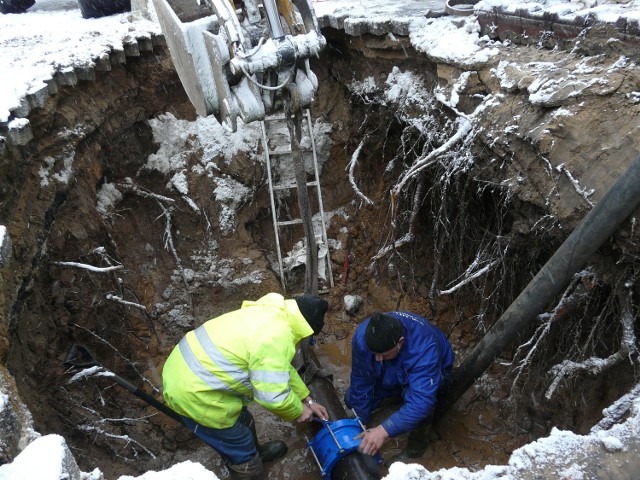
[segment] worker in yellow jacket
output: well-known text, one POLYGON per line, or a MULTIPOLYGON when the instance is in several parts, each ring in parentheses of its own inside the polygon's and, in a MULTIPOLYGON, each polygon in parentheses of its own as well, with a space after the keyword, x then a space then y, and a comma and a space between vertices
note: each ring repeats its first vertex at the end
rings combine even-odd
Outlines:
POLYGON ((314 416, 328 421, 327 409, 313 400, 308 389, 291 363, 299 341, 321 331, 324 325, 324 316, 329 307, 327 301, 317 296, 305 294, 294 299, 284 299, 280 294, 270 293, 255 301, 244 301, 241 308, 210 320, 184 336, 168 357, 163 369, 164 398, 169 406, 183 418, 183 423, 221 455, 229 468, 232 478, 239 480, 262 480, 264 476, 262 462, 276 459, 286 454, 288 446, 280 440, 258 445, 253 417, 247 409, 248 402, 254 401, 286 421, 304 422, 313 420, 314 416))

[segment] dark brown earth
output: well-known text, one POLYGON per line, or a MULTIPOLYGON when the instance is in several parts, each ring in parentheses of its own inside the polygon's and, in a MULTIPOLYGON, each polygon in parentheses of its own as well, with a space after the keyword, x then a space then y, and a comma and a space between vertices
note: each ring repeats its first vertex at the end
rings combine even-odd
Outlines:
MULTIPOLYGON (((411 310, 429 317, 448 335, 460 362, 572 230, 637 154, 640 75, 635 64, 612 74, 611 88, 594 87, 552 105, 532 105, 528 99, 532 62, 555 62, 569 73, 585 60, 604 72, 624 53, 637 63, 637 52, 607 49, 612 32, 599 32, 556 50, 515 43, 503 46, 500 59, 512 62, 513 87, 501 86, 491 72, 497 61, 471 66, 440 64, 414 51, 408 41, 386 42, 371 36, 353 38, 328 28, 329 49, 312 65, 321 82, 312 115, 333 126, 331 152, 322 169, 326 211, 344 208, 348 217, 334 216, 328 234, 342 243, 332 254, 335 287, 326 295, 332 306, 317 351, 324 366, 333 372, 339 394, 348 386, 350 337, 359 321, 376 310, 411 310), (457 108, 470 116, 483 97, 500 94, 500 100, 474 119, 475 135, 422 175, 423 189, 414 202, 415 182, 391 205, 389 192, 402 172, 419 154, 437 148, 452 132, 456 112, 442 105, 405 107, 349 92, 349 84, 372 76, 381 88, 393 66, 420 74, 426 90, 438 86, 447 94, 463 72, 471 73, 457 108), (457 280, 481 250, 500 262, 494 271, 450 295, 437 295, 457 280), (345 173, 352 154, 366 135, 356 174, 359 188, 375 203, 367 206, 357 199, 345 173), (414 239, 374 262, 378 250, 411 231, 414 239), (362 296, 365 303, 356 315, 345 313, 342 302, 345 294, 362 296), (596 192, 586 202, 559 166, 596 192), (430 135, 420 135, 408 120, 428 113, 430 135), (453 169, 448 161, 465 155, 475 160, 466 169, 453 169), (556 116, 560 108, 575 109, 572 116, 556 116)), ((189 458, 221 474, 219 457, 186 431, 105 378, 72 383, 63 362, 73 342, 86 346, 105 366, 160 399, 162 363, 179 338, 194 325, 239 306, 241 302, 281 288, 271 259, 275 250, 264 168, 255 152, 242 152, 230 163, 218 162, 222 171, 251 189, 255 195, 238 209, 238 229, 232 234, 222 235, 217 220, 221 206, 212 201, 212 182, 205 176, 190 178, 190 196, 207 214, 197 216, 177 193, 166 190, 167 176, 139 170, 156 148, 147 120, 169 111, 182 120, 196 118, 164 48, 158 45, 152 53, 134 58, 91 81, 62 89, 29 117, 35 138, 24 147, 8 146, 0 160, 0 218, 13 240, 13 259, 2 273, 4 323, 0 346, 0 361, 14 375, 20 395, 31 410, 37 431, 63 433, 83 471, 99 467, 108 479, 160 469, 189 458), (96 192, 104 182, 123 182, 127 177, 148 191, 175 199, 171 238, 183 268, 197 273, 186 280, 166 242, 164 213, 154 199, 127 192, 108 222, 96 210, 96 192), (223 282, 194 259, 195 253, 212 252, 227 263, 234 279, 257 269, 264 273, 261 284, 223 282), (69 153, 76 152, 69 181, 41 185, 42 159, 52 157, 58 172, 69 153), (123 265, 122 269, 100 274, 55 263, 76 262, 100 266, 123 265), (146 309, 108 300, 109 293, 146 309)), ((452 466, 478 467, 504 463, 513 449, 548 433, 553 426, 584 433, 601 417, 601 410, 629 389, 635 379, 634 364, 625 360, 604 375, 572 377, 549 401, 544 396, 552 379, 547 370, 562 360, 609 355, 618 349, 621 335, 619 285, 636 278, 639 248, 635 222, 627 222, 593 259, 579 283, 588 285, 589 297, 553 326, 514 384, 522 355, 516 348, 531 338, 538 321, 483 375, 441 422, 421 463, 432 470, 452 466)), ((304 449, 306 432, 255 409, 261 438, 285 438, 292 452, 283 462, 269 468, 269 478, 317 478, 317 470, 304 449)), ((192 166, 204 155, 196 139, 187 139, 184 150, 192 166)), ((385 445, 385 457, 403 447, 402 437, 385 445)), ((638 293, 635 284, 630 288, 634 312, 638 293)), ((288 249, 298 239, 285 239, 288 249)))

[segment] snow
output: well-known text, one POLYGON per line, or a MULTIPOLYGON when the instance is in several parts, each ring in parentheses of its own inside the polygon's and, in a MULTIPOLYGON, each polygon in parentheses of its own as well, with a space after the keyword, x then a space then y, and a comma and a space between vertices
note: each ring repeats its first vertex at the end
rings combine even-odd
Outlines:
POLYGON ((101 186, 97 192, 97 210, 105 219, 110 218, 118 202, 122 200, 123 196, 114 184, 106 183, 101 186))
POLYGON ((569 1, 559 0, 540 0, 533 2, 513 2, 509 0, 482 0, 476 4, 476 9, 488 10, 495 7, 510 13, 514 13, 518 10, 523 9, 536 16, 542 16, 545 12, 557 14, 560 19, 572 19, 578 16, 595 15, 599 20, 614 23, 621 15, 633 19, 640 19, 640 11, 637 0, 573 0, 569 1))
POLYGON ((186 167, 186 159, 184 155, 185 146, 192 144, 197 138, 203 151, 201 167, 207 169, 217 169, 213 159, 221 156, 226 162, 230 162, 239 151, 250 151, 254 149, 261 134, 259 125, 253 124, 245 125, 239 124, 237 132, 231 133, 218 123, 213 116, 207 117, 198 117, 194 122, 176 119, 174 115, 169 112, 149 121, 153 131, 154 139, 161 146, 155 154, 150 155, 144 169, 149 170, 156 170, 164 174, 171 172, 178 172, 186 167))
MULTIPOLYGON (((159 25, 128 13, 93 19, 82 19, 75 0, 40 0, 25 14, 0 15, 0 77, 1 81, 0 100, 0 122, 9 122, 12 110, 20 109, 26 95, 34 93, 46 87, 57 69, 91 65, 96 57, 109 51, 112 46, 121 48, 125 39, 130 39, 137 35, 156 35, 161 33, 159 25)), ((411 20, 410 39, 415 48, 437 60, 470 63, 480 61, 496 54, 489 40, 478 36, 479 25, 472 17, 415 18, 411 20)), ((539 0, 535 2, 513 2, 509 0, 481 0, 475 9, 499 7, 510 12, 525 8, 533 14, 552 12, 568 17, 590 13, 611 22, 624 15, 627 19, 640 19, 640 0, 609 2, 598 0, 571 1, 563 0, 539 0)), ((328 0, 314 2, 317 16, 344 15, 354 18, 373 16, 382 22, 403 17, 404 1, 373 0, 368 2, 328 0)))
POLYGON ((46 157, 43 161, 44 163, 41 167, 38 173, 41 178, 41 182, 40 183, 42 187, 49 185, 51 179, 52 179, 63 184, 67 184, 71 175, 74 157, 73 155, 68 155, 63 158, 62 168, 59 172, 51 174, 51 172, 54 168, 57 160, 51 157, 46 157))
POLYGON ((140 476, 135 477, 129 476, 121 476, 118 480, 173 480, 177 479, 184 480, 218 480, 218 477, 213 473, 207 470, 200 464, 188 461, 186 461, 175 465, 168 469, 160 472, 150 471, 140 476))
POLYGON ((11 241, 6 228, 4 225, 0 225, 0 267, 5 266, 8 262, 10 257, 11 241))
POLYGON ((219 221, 221 230, 225 234, 233 233, 236 223, 235 218, 235 211, 237 206, 249 196, 251 192, 247 187, 228 176, 222 176, 215 179, 217 186, 214 191, 215 200, 223 204, 222 212, 219 221))
POLYGON ((35 440, 26 447, 15 459, 12 463, 0 466, 0 480, 30 480, 34 479, 45 480, 59 480, 67 477, 64 469, 65 459, 68 455, 65 439, 59 435, 46 435, 35 440))
POLYGON ((0 95, 0 123, 9 120, 10 110, 20 107, 21 101, 26 94, 35 92, 47 86, 46 82, 50 81, 57 68, 92 65, 93 59, 104 53, 109 52, 111 46, 122 47, 124 39, 132 38, 137 34, 161 34, 159 25, 145 20, 132 20, 132 14, 124 14, 96 19, 83 19, 78 8, 76 0, 40 0, 25 14, 14 14, 0 15, 0 81, 2 85, 0 95))
POLYGON ((487 38, 479 36, 480 27, 477 22, 469 18, 461 27, 459 18, 453 17, 444 17, 436 19, 421 19, 412 23, 410 30, 410 39, 412 44, 418 51, 423 52, 429 57, 440 62, 454 62, 463 65, 470 65, 488 61, 490 57, 498 55, 498 49, 491 46, 493 42, 487 38))
POLYGON ((148 157, 147 162, 141 170, 148 171, 156 170, 164 174, 174 173, 170 183, 183 197, 194 211, 201 211, 198 206, 189 196, 188 173, 199 174, 206 172, 216 185, 211 196, 221 203, 221 212, 218 219, 221 231, 226 235, 235 232, 237 222, 235 211, 251 194, 248 188, 231 178, 218 173, 219 168, 216 162, 220 159, 229 164, 238 152, 247 152, 255 156, 258 143, 261 133, 258 124, 243 125, 240 121, 237 131, 232 133, 223 127, 213 116, 205 117, 197 117, 195 121, 179 120, 169 112, 149 121, 155 141, 160 146, 157 152, 148 157), (188 165, 190 153, 199 148, 203 151, 196 165, 188 165))
POLYGON ((601 440, 604 447, 607 451, 612 452, 620 451, 624 449, 624 444, 618 438, 611 436, 605 436, 601 438, 601 440))
MULTIPOLYGON (((59 70, 92 65, 95 58, 123 45, 129 38, 161 34, 159 25, 130 13, 95 19, 82 19, 75 0, 39 0, 26 14, 0 15, 0 122, 18 130, 28 126, 27 115, 26 97, 51 88, 52 75, 59 70)), ((188 173, 206 174, 212 177, 217 186, 211 194, 227 206, 219 223, 230 233, 234 230, 233 209, 250 193, 227 178, 218 175, 215 159, 221 158, 230 163, 238 151, 254 151, 260 132, 255 125, 240 125, 236 133, 231 134, 211 118, 199 118, 193 122, 178 120, 168 113, 150 121, 154 136, 160 147, 157 153, 150 156, 144 169, 172 173, 171 186, 188 199, 188 173), (183 153, 185 145, 208 138, 200 146, 204 152, 201 162, 189 170, 183 153)), ((608 452, 624 451, 640 429, 640 403, 636 397, 632 405, 632 415, 623 423, 583 436, 555 429, 548 436, 514 451, 508 465, 487 467, 475 472, 459 467, 432 472, 419 465, 394 463, 384 480, 428 479, 479 480, 505 479, 546 462, 569 459, 587 445, 600 446, 608 452)), ((437 61, 468 65, 489 60, 497 55, 496 43, 481 35, 476 16, 429 18, 418 16, 409 18, 409 39, 416 50, 437 61)), ((11 463, 0 466, 0 480, 77 478, 67 472, 75 465, 62 437, 54 434, 36 438, 11 463)), ((640 0, 541 0, 523 3, 510 0, 480 0, 475 9, 500 8, 508 12, 525 9, 533 15, 556 13, 561 19, 590 14, 613 23, 622 16, 628 19, 640 19, 640 0)), ((318 16, 346 15, 354 20, 372 18, 379 22, 390 22, 407 16, 402 12, 407 4, 418 5, 416 0, 318 0, 313 2, 318 16)), ((214 480, 219 478, 200 464, 186 461, 161 472, 148 472, 138 477, 122 476, 119 480, 168 480, 176 478, 187 480, 214 480)), ((394 69, 388 80, 387 100, 411 103, 423 97, 411 75, 394 69)), ((74 159, 71 153, 56 166, 53 158, 44 158, 40 172, 41 184, 45 186, 52 181, 67 183, 74 159)), ((122 195, 114 185, 105 182, 98 194, 99 212, 108 216, 122 195)), ((545 102, 545 88, 558 81, 549 78, 544 85, 540 79, 529 86, 532 101, 545 102)), ((569 462, 557 472, 561 478, 587 478, 580 465, 569 462)), ((364 97, 376 92, 375 80, 371 77, 350 87, 364 97)), ((510 65, 502 61, 494 72, 506 90, 513 78, 503 75, 510 65)), ((0 225, 0 252, 10 243, 5 227, 0 225)), ((234 282, 259 282, 260 273, 256 272, 234 282)), ((85 480, 100 479, 98 469, 80 476, 85 480)), ((622 56, 612 70, 623 68, 629 61, 622 56)), ((203 253, 202 262, 214 264, 215 258, 203 253)), ((9 404, 4 395, 0 395, 0 411, 9 404)), ((592 68, 595 76, 601 74, 593 66, 581 65, 582 72, 592 68)), ((539 64, 540 72, 544 73, 554 66, 539 64)), ((640 103, 640 92, 631 92, 630 97, 640 103)), ((330 127, 317 124, 313 128, 329 131, 330 127)), ((454 108, 457 100, 452 96, 449 102, 454 108)), ((222 271, 224 266, 217 265, 215 270, 222 271)), ((82 379, 86 371, 73 380, 82 379)))

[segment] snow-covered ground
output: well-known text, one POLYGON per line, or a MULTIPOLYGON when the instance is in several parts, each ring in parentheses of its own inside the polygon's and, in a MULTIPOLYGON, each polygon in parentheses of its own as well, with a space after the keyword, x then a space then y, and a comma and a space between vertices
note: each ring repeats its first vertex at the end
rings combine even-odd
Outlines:
MULTIPOLYGON (((159 25, 133 14, 123 14, 97 19, 83 19, 74 0, 40 0, 25 14, 0 15, 0 124, 10 121, 27 95, 45 87, 55 72, 68 67, 91 64, 94 59, 114 46, 121 47, 128 37, 160 34, 159 25)), ((595 477, 574 459, 582 458, 578 452, 631 453, 638 448, 637 440, 640 435, 640 399, 629 399, 626 407, 632 413, 623 424, 594 428, 591 434, 584 436, 556 430, 549 436, 514 451, 507 466, 490 466, 476 472, 458 468, 429 473, 419 465, 394 464, 385 480, 424 479, 474 479, 479 480, 521 478, 524 472, 550 464, 553 472, 552 478, 582 479, 595 477)), ((417 50, 437 59, 462 63, 495 54, 491 40, 480 37, 478 24, 473 16, 461 20, 445 16, 440 18, 415 17, 411 19, 410 38, 417 50)), ((12 463, 0 466, 0 479, 25 479, 58 480, 64 478, 96 480, 102 476, 97 469, 88 473, 80 473, 62 437, 48 434, 30 443, 12 463)), ((521 3, 508 0, 482 0, 475 8, 487 8, 498 6, 508 9, 527 9, 534 14, 549 11, 564 17, 593 13, 603 20, 614 22, 619 16, 640 19, 640 0, 585 0, 581 1, 549 0, 521 3)), ((390 21, 405 15, 407 2, 415 4, 420 0, 319 0, 314 4, 318 16, 336 16, 362 19, 375 14, 379 21, 390 21)), ((215 480, 217 476, 197 463, 184 462, 162 472, 149 472, 138 478, 148 480, 190 479, 195 480, 215 480)), ((0 391, 0 415, 7 405, 6 395, 0 391)), ((120 480, 133 478, 122 476, 120 480)))
MULTIPOLYGON (((629 458, 637 460, 640 443, 640 400, 636 393, 623 398, 607 413, 614 417, 629 409, 630 415, 622 424, 608 425, 608 416, 587 435, 581 436, 570 432, 554 429, 550 435, 514 451, 506 466, 488 466, 478 471, 471 471, 465 468, 453 468, 430 472, 420 465, 412 464, 394 463, 384 480, 505 480, 531 478, 556 478, 568 480, 581 480, 603 478, 632 479, 627 470, 616 473, 602 468, 604 456, 619 456, 613 461, 620 464, 629 463, 629 458)), ((12 463, 0 466, 0 480, 101 480, 101 472, 97 469, 87 473, 80 472, 63 438, 58 435, 46 435, 35 440, 24 449, 12 463)), ((120 480, 218 480, 217 476, 197 463, 186 461, 159 472, 151 471, 137 477, 121 476, 120 480)), ((2 410, 2 399, 0 395, 0 413, 2 410)))
MULTIPOLYGON (((25 95, 44 87, 56 70, 79 65, 86 65, 113 46, 122 46, 125 40, 140 35, 153 35, 161 33, 159 25, 128 13, 93 19, 83 19, 75 0, 40 0, 24 14, 0 15, 0 123, 9 120, 11 110, 18 108, 25 95)), ((478 22, 470 21, 462 28, 458 28, 452 17, 428 18, 411 16, 411 40, 415 47, 436 59, 455 60, 461 63, 465 60, 492 53, 486 38, 479 37, 478 22)), ((529 2, 515 2, 507 0, 481 0, 475 7, 486 9, 501 7, 507 10, 526 9, 537 15, 548 11, 567 17, 592 13, 611 23, 621 16, 631 19, 640 19, 640 0, 541 0, 529 2)), ((415 12, 407 6, 439 3, 432 0, 425 2, 421 0, 317 0, 314 5, 318 17, 347 17, 353 22, 373 16, 378 22, 397 22, 415 12)))

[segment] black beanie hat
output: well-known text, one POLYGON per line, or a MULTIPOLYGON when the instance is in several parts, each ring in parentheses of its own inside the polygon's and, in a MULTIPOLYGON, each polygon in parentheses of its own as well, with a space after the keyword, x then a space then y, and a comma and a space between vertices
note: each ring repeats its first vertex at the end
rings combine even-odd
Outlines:
POLYGON ((324 325, 324 316, 330 306, 327 301, 315 295, 305 294, 295 299, 298 307, 304 317, 313 330, 314 334, 320 333, 324 325))
POLYGON ((388 351, 395 347, 399 342, 400 338, 404 336, 404 330, 401 321, 393 316, 382 313, 377 313, 372 315, 365 331, 365 341, 369 350, 374 353, 383 353, 388 351))

